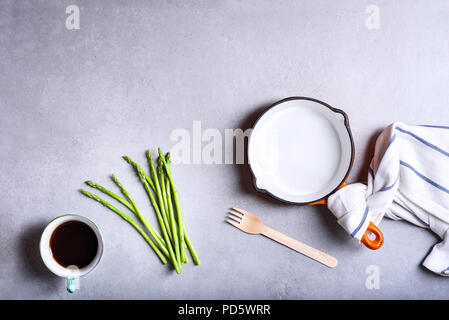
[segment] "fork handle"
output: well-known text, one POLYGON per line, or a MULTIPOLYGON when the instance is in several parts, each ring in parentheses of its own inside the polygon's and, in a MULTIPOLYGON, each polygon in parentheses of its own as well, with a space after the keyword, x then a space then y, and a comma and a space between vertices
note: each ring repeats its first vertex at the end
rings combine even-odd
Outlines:
POLYGON ((305 244, 275 230, 269 227, 265 226, 265 230, 262 233, 263 235, 284 245, 317 261, 327 266, 332 268, 337 266, 338 262, 336 258, 329 255, 321 251, 311 247, 305 244))

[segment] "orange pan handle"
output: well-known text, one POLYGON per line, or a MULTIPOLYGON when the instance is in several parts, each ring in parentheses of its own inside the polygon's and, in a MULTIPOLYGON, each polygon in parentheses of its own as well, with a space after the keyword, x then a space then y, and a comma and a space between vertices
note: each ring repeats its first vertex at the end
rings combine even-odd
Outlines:
MULTIPOLYGON (((308 206, 319 205, 327 205, 328 203, 328 199, 326 198, 324 199, 323 199, 319 201, 307 204, 308 206)), ((347 180, 345 180, 340 186, 338 189, 340 189, 346 186, 347 184, 347 180)))
POLYGON ((315 202, 307 204, 307 206, 322 205, 326 205, 328 204, 328 200, 326 197, 325 199, 315 202))
MULTIPOLYGON (((370 222, 368 227, 366 231, 362 237, 361 241, 364 245, 370 249, 375 250, 381 248, 384 242, 384 239, 383 234, 377 226, 371 222, 370 222), (375 237, 375 239, 371 240, 368 235, 372 233, 375 237)), ((328 201, 327 197, 324 199, 313 203, 307 204, 310 205, 327 205, 328 201)), ((340 185, 339 190, 347 185, 347 180, 345 180, 341 186, 340 185)))
POLYGON ((368 227, 366 231, 362 237, 361 241, 364 245, 370 249, 375 250, 381 248, 384 242, 384 238, 382 233, 380 230, 374 223, 370 222, 368 227), (375 236, 375 237, 372 241, 369 237, 369 233, 375 236))

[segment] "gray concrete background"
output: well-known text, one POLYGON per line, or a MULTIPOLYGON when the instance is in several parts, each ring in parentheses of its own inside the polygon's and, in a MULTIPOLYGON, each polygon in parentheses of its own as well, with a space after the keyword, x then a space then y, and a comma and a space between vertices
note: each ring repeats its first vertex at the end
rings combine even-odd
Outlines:
POLYGON ((391 122, 449 124, 449 24, 449 3, 445 1, 116 1, 10 1, 0 0, 0 192, 2 199, 0 222, 0 298, 27 299, 156 299, 181 298, 310 299, 447 298, 449 280, 430 273, 419 265, 438 239, 433 234, 403 222, 385 220, 380 224, 387 241, 381 250, 373 252, 357 244, 336 222, 326 208, 286 205, 253 191, 248 167, 241 165, 179 165, 174 168, 187 227, 202 260, 202 266, 186 265, 180 277, 161 264, 149 247, 131 227, 115 215, 78 192, 85 180, 92 179, 112 188, 109 174, 117 174, 149 216, 153 218, 146 196, 133 171, 121 158, 125 153, 145 164, 144 150, 160 146, 168 151, 173 145, 168 136, 176 127, 191 130, 193 120, 201 120, 204 128, 248 128, 266 105, 293 94, 314 97, 345 110, 349 115, 357 150, 351 181, 364 180, 376 135, 391 122), (42 264, 38 250, 39 235, 46 223, 56 216, 68 213, 84 214, 98 224, 105 238, 105 254, 98 268, 81 282, 81 291, 73 295, 66 294, 63 280, 52 275, 42 264), (229 206, 239 206, 255 212, 270 226, 337 257, 340 265, 335 269, 329 269, 263 237, 247 235, 223 222, 229 206), (67 30, 65 8, 73 3, 80 7, 81 30, 67 30), (366 269, 370 264, 380 267, 380 290, 365 289, 366 269), (366 28, 366 8, 371 3, 380 8, 380 30, 366 28))

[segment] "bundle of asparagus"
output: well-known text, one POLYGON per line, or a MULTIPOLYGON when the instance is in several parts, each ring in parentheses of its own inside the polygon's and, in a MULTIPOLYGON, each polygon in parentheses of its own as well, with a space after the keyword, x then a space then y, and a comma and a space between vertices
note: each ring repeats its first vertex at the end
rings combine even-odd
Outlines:
POLYGON ((112 175, 112 179, 121 191, 124 197, 118 195, 98 184, 92 181, 87 181, 86 184, 97 189, 107 195, 116 200, 123 205, 136 216, 147 230, 147 232, 129 216, 122 211, 96 195, 81 188, 83 194, 97 201, 117 214, 132 225, 142 236, 155 252, 163 263, 166 264, 168 258, 171 262, 176 272, 180 275, 182 263, 188 263, 188 258, 184 249, 188 248, 195 264, 199 265, 200 261, 187 233, 180 208, 178 192, 175 186, 171 170, 170 153, 164 155, 159 147, 158 149, 159 156, 157 169, 151 153, 148 149, 147 155, 150 168, 150 174, 148 174, 135 162, 127 156, 122 157, 135 168, 154 208, 162 235, 156 229, 142 214, 134 201, 115 175, 112 175))

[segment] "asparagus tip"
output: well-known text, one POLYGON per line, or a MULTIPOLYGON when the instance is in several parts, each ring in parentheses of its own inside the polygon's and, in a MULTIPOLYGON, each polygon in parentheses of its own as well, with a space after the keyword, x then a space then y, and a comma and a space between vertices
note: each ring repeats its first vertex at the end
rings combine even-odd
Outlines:
POLYGON ((120 181, 118 180, 117 176, 116 176, 113 174, 111 174, 111 177, 114 182, 119 186, 121 185, 120 181))
POLYGON ((142 169, 143 168, 137 167, 136 168, 140 177, 144 180, 146 180, 145 177, 145 175, 142 169))
POLYGON ((171 156, 170 152, 167 152, 166 157, 166 161, 167 165, 170 165, 171 163, 171 156))
POLYGON ((150 160, 152 161, 153 159, 152 155, 151 150, 148 149, 147 151, 147 155, 150 160))

